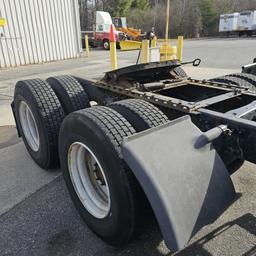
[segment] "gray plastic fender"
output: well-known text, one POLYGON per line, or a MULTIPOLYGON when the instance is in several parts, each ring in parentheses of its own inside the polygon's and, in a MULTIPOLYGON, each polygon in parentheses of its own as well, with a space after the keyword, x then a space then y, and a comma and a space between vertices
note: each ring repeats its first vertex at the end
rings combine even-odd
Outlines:
POLYGON ((198 139, 204 135, 191 121, 190 116, 185 116, 166 124, 134 135, 125 139, 122 145, 122 152, 124 159, 135 175, 142 187, 152 207, 159 224, 161 231, 167 246, 173 251, 180 250, 199 229, 215 220, 231 203, 235 199, 236 193, 228 172, 223 162, 210 142, 198 146, 198 139))

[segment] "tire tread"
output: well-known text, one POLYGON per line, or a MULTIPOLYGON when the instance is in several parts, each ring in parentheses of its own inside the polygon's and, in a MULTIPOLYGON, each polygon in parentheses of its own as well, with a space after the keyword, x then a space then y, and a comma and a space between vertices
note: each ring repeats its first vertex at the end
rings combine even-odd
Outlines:
POLYGON ((256 86, 256 76, 252 74, 242 73, 237 73, 229 75, 230 76, 239 78, 244 80, 250 83, 251 85, 256 86))
POLYGON ((110 140, 112 144, 113 144, 119 155, 121 158, 121 152, 120 147, 124 137, 130 136, 131 135, 135 133, 134 129, 128 121, 118 113, 110 108, 101 106, 99 107, 95 107, 88 109, 79 111, 82 115, 86 115, 87 116, 97 124, 104 132, 110 140))
MULTIPOLYGON (((124 113, 128 110, 136 114, 146 127, 144 128, 150 128, 158 126, 168 122, 168 117, 161 111, 155 106, 152 104, 143 100, 135 99, 125 99, 127 100, 118 101, 111 104, 110 107, 114 109, 121 114, 123 114, 125 118, 129 121, 126 117, 124 113)), ((135 127, 136 124, 131 124, 135 127)))
POLYGON ((58 157, 58 136, 61 124, 65 116, 64 112, 58 99, 54 92, 48 83, 40 79, 32 79, 30 80, 20 81, 23 83, 17 83, 15 91, 17 94, 19 89, 23 91, 28 90, 31 92, 36 102, 38 109, 38 111, 42 119, 45 126, 45 130, 48 140, 50 152, 50 160, 48 164, 47 168, 51 167, 51 165, 56 164, 58 157), (25 83, 25 88, 23 87, 25 83))
POLYGON ((59 99, 61 103, 67 115, 71 112, 90 107, 90 102, 88 97, 86 93, 83 88, 77 80, 71 76, 67 75, 62 75, 64 76, 59 76, 50 78, 47 80, 59 98, 59 99), (58 96, 58 90, 62 90, 65 94, 66 99, 62 99, 63 96, 58 96), (68 97, 69 102, 68 106, 66 106, 63 100, 67 100, 68 97), (57 85, 52 81, 57 81, 57 85))
MULTIPOLYGON (((246 75, 247 76, 242 76, 242 72, 241 74, 232 74, 221 77, 216 78, 212 79, 211 79, 208 81, 224 83, 228 84, 232 84, 237 86, 241 86, 247 88, 249 88, 250 91, 255 91, 255 85, 251 82, 253 81, 252 78, 246 75)), ((254 83, 256 84, 256 79, 254 83)))
MULTIPOLYGON (((127 237, 127 241, 123 241, 122 243, 126 244, 133 236, 137 231, 137 227, 140 225, 141 211, 141 188, 138 182, 133 173, 129 168, 123 159, 121 151, 121 146, 124 137, 130 136, 136 133, 135 129, 132 126, 128 121, 117 112, 110 108, 102 106, 97 106, 77 111, 70 115, 84 116, 88 119, 89 118, 105 135, 108 139, 109 143, 112 144, 120 160, 121 167, 119 171, 123 170, 126 181, 126 186, 131 196, 131 211, 134 213, 132 219, 132 226, 129 234, 127 237)), ((115 244, 115 241, 107 241, 111 244, 115 244)))
POLYGON ((182 78, 184 78, 188 77, 187 73, 185 72, 183 68, 179 66, 179 67, 174 68, 172 71, 178 76, 182 78))

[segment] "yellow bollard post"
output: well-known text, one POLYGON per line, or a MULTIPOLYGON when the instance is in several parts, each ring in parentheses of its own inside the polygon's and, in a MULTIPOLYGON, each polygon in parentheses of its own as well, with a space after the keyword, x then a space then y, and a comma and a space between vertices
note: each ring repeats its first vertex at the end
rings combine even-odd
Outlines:
POLYGON ((183 36, 179 36, 178 38, 177 49, 177 59, 181 61, 182 61, 183 57, 183 36))
POLYGON ((152 43, 151 44, 152 48, 156 48, 157 46, 157 38, 155 35, 153 39, 152 38, 152 43))
POLYGON ((0 27, 4 27, 7 23, 6 19, 1 17, 0 18, 0 27))
POLYGON ((117 68, 117 61, 116 46, 116 42, 110 42, 110 48, 111 64, 112 70, 116 70, 117 68))
POLYGON ((85 45, 87 57, 89 57, 89 42, 88 35, 85 35, 85 45))
POLYGON ((113 24, 111 24, 110 29, 110 34, 109 38, 110 44, 110 52, 111 64, 112 70, 116 70, 117 68, 117 61, 116 44, 116 39, 115 35, 114 28, 113 24))
POLYGON ((141 63, 148 63, 149 61, 149 40, 144 40, 142 41, 141 52, 141 63))
POLYGON ((163 44, 160 48, 160 61, 166 61, 173 60, 177 59, 177 47, 175 46, 167 45, 163 44), (167 53, 167 57, 166 55, 167 53))

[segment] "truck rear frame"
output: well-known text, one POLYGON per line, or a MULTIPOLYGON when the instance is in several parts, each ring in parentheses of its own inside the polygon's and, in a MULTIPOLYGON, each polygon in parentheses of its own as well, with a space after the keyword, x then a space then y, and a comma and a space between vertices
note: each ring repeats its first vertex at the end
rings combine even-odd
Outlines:
MULTIPOLYGON (((59 139, 59 158, 66 182, 77 209, 90 227, 102 238, 113 245, 123 244, 131 236, 129 232, 123 233, 122 227, 116 227, 127 239, 123 239, 116 234, 115 239, 107 238, 113 228, 102 231, 98 225, 105 217, 112 218, 108 213, 111 207, 110 200, 112 182, 123 182, 127 174, 131 175, 126 182, 135 179, 136 192, 142 190, 154 211, 166 243, 169 248, 175 251, 181 249, 186 243, 200 228, 216 219, 236 198, 235 192, 230 175, 240 167, 244 160, 256 163, 256 94, 246 87, 230 84, 204 80, 197 80, 182 76, 177 71, 181 65, 178 60, 135 65, 108 72, 101 80, 93 81, 78 77, 65 76, 46 80, 51 86, 39 80, 19 82, 16 87, 14 101, 12 105, 19 135, 21 135, 33 159, 44 168, 50 167, 38 161, 36 153, 30 147, 20 121, 19 102, 26 102, 31 122, 41 118, 45 121, 45 114, 40 112, 47 104, 42 92, 48 93, 53 88, 52 96, 59 107, 54 107, 52 111, 57 112, 60 119, 53 138, 59 139), (92 174, 85 176, 89 179, 93 178, 94 190, 90 187, 89 194, 99 189, 97 183, 108 187, 99 194, 107 196, 107 216, 100 211, 95 213, 92 200, 88 209, 81 204, 82 200, 73 181, 78 175, 78 166, 83 166, 81 152, 87 152, 95 168, 92 174), (104 165, 113 167, 113 174, 104 173, 104 165), (27 99, 23 88, 32 89, 32 93, 27 99), (37 108, 32 107, 32 98, 36 95, 37 108), (80 163, 74 162, 72 156, 79 155, 80 163), (113 138, 107 142, 101 142, 104 136, 113 138), (98 107, 90 107, 90 102, 97 102, 98 107), (106 151, 99 153, 106 145, 106 151), (110 162, 111 154, 116 155, 110 162), (77 172, 72 175, 70 168, 77 172), (126 175, 121 174, 124 167, 126 175), (87 211, 94 213, 93 218, 87 211), (66 113, 67 117, 63 120, 66 113)), ((252 74, 256 74, 256 63, 244 67, 243 71, 252 74)), ((84 177, 77 180, 80 188, 87 190, 82 183, 84 177)), ((32 125, 44 133, 44 125, 40 128, 40 123, 32 125)), ((95 203, 106 209, 103 203, 104 199, 95 203)), ((55 119, 51 116, 47 121, 50 126, 55 119)), ((127 185, 120 186, 120 195, 127 185)), ((120 201, 120 205, 126 201, 127 197, 120 201)), ((112 197, 112 203, 118 208, 112 197)), ((57 145, 53 147, 55 153, 57 145)), ((36 133, 40 136, 40 131, 36 133)), ((134 200, 138 200, 135 195, 134 200)))

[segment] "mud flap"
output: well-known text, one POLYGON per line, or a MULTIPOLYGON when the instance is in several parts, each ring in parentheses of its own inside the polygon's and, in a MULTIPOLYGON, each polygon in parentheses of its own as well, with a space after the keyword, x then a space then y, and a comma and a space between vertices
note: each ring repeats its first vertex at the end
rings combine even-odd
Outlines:
POLYGON ((166 244, 170 250, 175 251, 182 249, 184 246, 195 233, 204 226, 214 221, 231 203, 235 198, 236 195, 232 181, 224 164, 211 143, 204 144, 199 147, 198 140, 203 134, 191 121, 189 116, 185 116, 169 123, 146 131, 135 135, 125 139, 122 146, 122 151, 124 159, 134 173, 145 192, 153 209, 166 244))
POLYGON ((16 127, 18 135, 18 137, 21 137, 21 132, 20 132, 17 120, 14 107, 14 99, 11 103, 11 107, 13 115, 15 122, 16 127))

